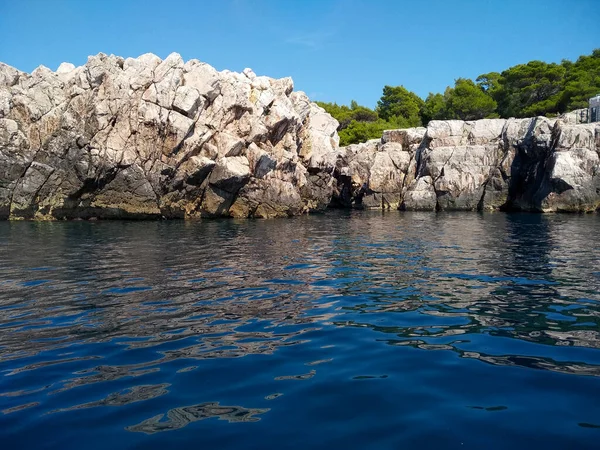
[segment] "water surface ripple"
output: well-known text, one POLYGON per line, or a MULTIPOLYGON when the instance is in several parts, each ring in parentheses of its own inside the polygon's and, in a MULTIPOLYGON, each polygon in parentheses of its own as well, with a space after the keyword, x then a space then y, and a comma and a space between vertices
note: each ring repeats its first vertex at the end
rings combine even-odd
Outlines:
POLYGON ((569 215, 331 212, 324 215, 283 220, 179 222, 0 222, 0 437, 3 448, 291 448, 546 448, 594 448, 600 438, 600 251, 600 215, 569 215))

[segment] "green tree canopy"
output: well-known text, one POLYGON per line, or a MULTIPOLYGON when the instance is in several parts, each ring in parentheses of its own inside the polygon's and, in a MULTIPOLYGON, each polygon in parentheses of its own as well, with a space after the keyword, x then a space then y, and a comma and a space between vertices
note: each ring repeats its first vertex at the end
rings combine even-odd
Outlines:
POLYGON ((421 118, 423 125, 427 125, 428 121, 434 120, 443 119, 445 115, 446 111, 446 103, 443 95, 438 93, 434 94, 433 93, 429 93, 420 112, 421 118))
POLYGON ((595 49, 591 56, 582 56, 574 63, 567 61, 563 61, 566 71, 564 85, 559 102, 559 108, 561 112, 569 111, 588 107, 588 99, 600 93, 600 49, 595 49))
POLYGON ((489 73, 480 75, 476 80, 479 87, 485 92, 494 97, 497 93, 501 86, 500 84, 501 74, 497 72, 491 72, 489 73))
POLYGON ((470 79, 460 78, 456 80, 454 88, 447 88, 444 96, 445 104, 445 118, 450 119, 473 120, 496 116, 495 111, 497 105, 493 98, 470 79))
POLYGON ((443 95, 439 93, 430 93, 424 102, 419 96, 402 86, 386 86, 375 110, 359 105, 354 99, 349 106, 317 102, 339 121, 340 145, 347 145, 380 137, 384 129, 405 128, 426 124, 431 120, 457 119, 468 120, 495 117, 527 117, 541 115, 553 115, 587 107, 589 98, 600 93, 600 49, 596 49, 589 55, 580 56, 575 63, 564 59, 560 64, 535 61, 514 66, 500 73, 492 72, 480 75, 475 81, 463 78, 456 79, 454 87, 448 87, 443 95))
POLYGON ((409 126, 418 126, 421 124, 420 115, 420 110, 424 103, 420 97, 402 86, 385 86, 383 89, 383 94, 380 100, 378 101, 376 110, 380 118, 388 121, 393 120, 400 120, 404 119, 409 126))
POLYGON ((379 119, 374 122, 363 122, 355 120, 352 121, 349 126, 339 132, 340 140, 340 146, 346 146, 351 144, 365 142, 371 139, 381 138, 384 130, 388 129, 397 128, 383 119, 379 119))
POLYGON ((374 122, 379 118, 376 112, 366 107, 358 105, 356 101, 353 100, 350 107, 343 105, 339 106, 337 103, 315 102, 323 108, 339 122, 338 132, 348 127, 352 121, 367 122, 374 122))
POLYGON ((335 103, 317 102, 318 105, 322 107, 339 122, 338 131, 341 146, 351 145, 349 144, 364 142, 370 139, 381 137, 383 130, 396 127, 395 125, 379 118, 377 112, 367 107, 359 105, 356 101, 352 100, 350 106, 343 105, 339 105, 335 103))
POLYGON ((559 104, 564 77, 566 73, 566 66, 553 63, 549 64, 541 61, 532 61, 526 64, 517 65, 503 72, 499 80, 500 88, 495 93, 495 98, 498 104, 498 113, 503 117, 526 117, 559 112, 559 104))

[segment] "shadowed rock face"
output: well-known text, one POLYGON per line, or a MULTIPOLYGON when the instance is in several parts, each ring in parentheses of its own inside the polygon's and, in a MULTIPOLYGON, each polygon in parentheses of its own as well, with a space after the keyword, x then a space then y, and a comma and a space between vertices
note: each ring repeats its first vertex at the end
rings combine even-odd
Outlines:
POLYGON ((336 205, 375 208, 397 208, 409 210, 517 210, 547 212, 561 211, 584 212, 597 210, 600 206, 600 124, 574 124, 567 120, 538 117, 526 119, 488 119, 476 121, 433 121, 425 128, 386 131, 381 139, 340 149, 336 166, 337 188, 332 202, 336 205))
POLYGON ((164 61, 152 54, 126 59, 98 54, 81 67, 63 63, 55 73, 41 66, 30 75, 0 63, 0 217, 45 219, 64 218, 130 218, 175 217, 188 218, 209 216, 262 217, 285 216, 323 209, 329 204, 333 186, 333 171, 338 143, 337 122, 300 92, 294 92, 291 78, 277 79, 256 76, 249 68, 240 74, 227 71, 219 72, 210 66, 195 60, 184 62, 178 54, 171 54, 164 61))

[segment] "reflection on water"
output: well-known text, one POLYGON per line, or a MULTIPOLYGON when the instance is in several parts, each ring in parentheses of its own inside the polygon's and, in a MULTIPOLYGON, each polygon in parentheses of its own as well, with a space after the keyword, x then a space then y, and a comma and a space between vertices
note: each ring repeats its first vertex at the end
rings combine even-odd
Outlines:
POLYGON ((254 422, 260 420, 257 415, 263 414, 269 411, 269 409, 249 409, 237 406, 221 406, 217 403, 208 403, 192 406, 177 408, 168 411, 167 416, 168 419, 163 421, 164 414, 158 415, 133 426, 127 427, 128 431, 142 432, 150 434, 158 432, 173 430, 183 427, 193 422, 210 418, 216 418, 230 422, 254 422))
MULTIPOLYGON (((381 448, 438 443, 459 448, 489 448, 494 435, 506 443, 506 429, 512 430, 515 444, 525 438, 549 448, 587 444, 598 437, 599 410, 591 392, 600 392, 600 250, 592 237, 600 235, 600 216, 493 215, 342 212, 278 221, 0 223, 0 437, 14 446, 76 447, 78 438, 102 448, 94 439, 110 433, 117 448, 165 446, 160 431, 178 430, 180 441, 190 445, 201 431, 203 445, 244 446, 256 438, 256 448, 266 448, 304 429, 304 447, 343 445, 381 448), (253 423, 249 428, 230 424, 253 423), (562 406, 554 411, 547 402, 562 406), (153 440, 139 440, 150 433, 153 440)), ((291 439, 291 449, 302 445, 291 439)))
POLYGON ((90 408, 100 406, 121 406, 129 403, 151 399, 167 393, 168 391, 166 388, 171 385, 165 383, 160 385, 148 386, 141 385, 132 387, 122 392, 113 393, 101 400, 77 405, 59 410, 50 411, 51 413, 68 411, 72 410, 90 408))

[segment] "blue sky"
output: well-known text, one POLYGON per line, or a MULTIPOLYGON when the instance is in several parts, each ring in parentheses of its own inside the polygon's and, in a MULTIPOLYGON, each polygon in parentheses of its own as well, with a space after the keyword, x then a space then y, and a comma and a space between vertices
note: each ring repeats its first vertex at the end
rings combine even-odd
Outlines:
POLYGON ((600 46, 600 0, 211 0, 184 1, 149 0, 0 0, 0 60, 27 72, 42 64, 55 70, 63 60, 82 65, 89 55, 104 52, 128 57, 152 52, 163 58, 175 50, 186 59, 197 58, 220 69, 242 70, 250 66, 257 74, 275 77, 293 76, 296 88, 305 91, 314 99, 348 104, 352 99, 371 107, 375 106, 384 85, 402 85, 424 97, 431 91, 441 92, 458 77, 474 78, 483 73, 497 71, 534 59, 557 62, 564 58, 572 60, 600 46))

